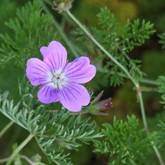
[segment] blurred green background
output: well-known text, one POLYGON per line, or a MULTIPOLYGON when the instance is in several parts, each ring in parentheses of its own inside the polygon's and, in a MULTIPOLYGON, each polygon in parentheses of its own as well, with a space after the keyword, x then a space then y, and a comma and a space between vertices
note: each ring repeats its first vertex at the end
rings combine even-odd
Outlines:
MULTIPOLYGON (((107 6, 123 23, 127 19, 131 19, 138 18, 153 22, 155 27, 156 32, 142 47, 138 47, 129 54, 133 58, 142 59, 142 70, 147 74, 147 78, 155 80, 160 75, 165 75, 164 63, 165 61, 165 51, 161 49, 161 45, 159 45, 159 39, 158 34, 165 32, 165 4, 164 0, 95 0, 90 1, 88 0, 75 0, 72 10, 73 14, 84 23, 87 25, 95 25, 97 20, 96 15, 99 11, 101 7, 107 6)), ((109 87, 97 89, 98 93, 102 90, 106 91, 105 92, 102 98, 112 97, 113 103, 113 108, 109 111, 109 115, 105 117, 101 116, 94 117, 98 123, 111 122, 114 115, 120 118, 125 118, 127 114, 131 114, 133 113, 141 117, 138 103, 137 105, 136 95, 132 85, 129 81, 120 87, 109 87)), ((11 63, 4 67, 0 67, 0 88, 2 92, 6 90, 10 91, 13 97, 17 101, 18 99, 18 80, 23 78, 25 74, 25 69, 21 70, 11 63)), ((27 132, 15 125, 7 132, 4 137, 0 139, 0 158, 8 156, 12 150, 11 145, 17 141, 19 143, 27 136, 27 132)), ((10 33, 4 24, 10 18, 15 18, 16 10, 25 4, 28 0, 1 0, 0 11, 0 33, 10 33)), ((101 159, 99 155, 92 154, 92 146, 83 146, 79 152, 73 152, 73 160, 79 164, 77 165, 90 165, 92 161, 94 165, 106 164, 106 158, 101 159), (81 159, 79 159, 80 155, 79 155, 81 151, 81 159)), ((160 99, 160 95, 154 92, 144 92, 144 96, 146 111, 148 118, 155 121, 157 115, 164 113, 161 104, 159 104, 160 99)), ((30 154, 31 156, 36 152, 37 153, 39 149, 35 146, 35 141, 27 146, 24 152, 30 154), (30 153, 32 149, 33 153, 30 153)), ((5 117, 0 114, 0 130, 9 122, 5 117)), ((156 123, 150 122, 151 127, 156 123)))

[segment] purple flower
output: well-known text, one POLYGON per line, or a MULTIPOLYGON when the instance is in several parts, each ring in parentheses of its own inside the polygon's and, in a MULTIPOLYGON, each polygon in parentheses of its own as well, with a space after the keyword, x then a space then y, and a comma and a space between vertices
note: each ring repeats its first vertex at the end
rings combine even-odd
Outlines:
POLYGON ((67 63, 67 52, 65 48, 64 48, 62 44, 56 41, 51 41, 47 47, 45 46, 41 47, 40 51, 43 57, 43 61, 36 58, 32 58, 27 61, 27 65, 26 72, 28 78, 33 86, 42 85, 38 93, 38 98, 41 103, 48 104, 54 102, 60 102, 64 107, 70 111, 75 112, 81 111, 82 107, 88 105, 90 101, 90 96, 86 88, 80 84, 86 83, 90 81, 94 77, 96 73, 96 67, 90 64, 90 61, 88 57, 83 56, 75 59, 74 61, 67 63))

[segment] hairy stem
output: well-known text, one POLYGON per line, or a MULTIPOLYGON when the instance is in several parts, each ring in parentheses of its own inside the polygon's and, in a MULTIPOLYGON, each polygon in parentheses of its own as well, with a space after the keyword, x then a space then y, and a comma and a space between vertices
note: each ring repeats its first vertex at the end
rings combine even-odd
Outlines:
MULTIPOLYGON (((138 97, 139 99, 141 112, 143 124, 147 134, 149 133, 148 125, 146 119, 145 111, 144 106, 142 95, 141 88, 140 90, 139 82, 136 81, 131 75, 125 67, 119 62, 104 48, 92 35, 72 14, 68 9, 66 12, 68 15, 80 28, 89 38, 90 39, 94 42, 97 47, 98 45, 98 48, 104 52, 104 54, 110 58, 123 72, 124 70, 124 72, 128 78, 132 81, 136 88, 138 97)), ((152 144, 152 146, 159 161, 160 165, 164 165, 162 158, 157 148, 154 143, 155 142, 151 142, 152 144)))
POLYGON ((14 123, 13 121, 10 121, 3 129, 0 133, 0 139, 5 133, 14 123))
POLYGON ((6 165, 10 165, 17 154, 27 145, 34 136, 35 135, 30 134, 17 148, 16 149, 8 159, 7 163, 6 164, 6 165))

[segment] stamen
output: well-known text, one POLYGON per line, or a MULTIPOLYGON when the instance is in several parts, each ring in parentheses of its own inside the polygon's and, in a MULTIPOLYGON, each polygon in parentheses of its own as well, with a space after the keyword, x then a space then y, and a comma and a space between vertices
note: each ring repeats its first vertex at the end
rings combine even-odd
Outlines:
POLYGON ((49 81, 52 85, 55 89, 56 88, 61 89, 66 83, 66 79, 65 74, 58 70, 58 71, 50 73, 49 77, 49 81))

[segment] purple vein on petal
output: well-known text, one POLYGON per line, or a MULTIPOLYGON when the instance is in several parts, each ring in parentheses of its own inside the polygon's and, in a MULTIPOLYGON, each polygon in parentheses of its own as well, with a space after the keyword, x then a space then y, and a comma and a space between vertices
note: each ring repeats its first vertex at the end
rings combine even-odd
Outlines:
MULTIPOLYGON (((61 60, 60 62, 59 52, 57 52, 57 62, 58 60, 60 67, 61 65, 61 60)), ((57 67, 58 67, 58 66, 57 65, 57 67)))
POLYGON ((32 68, 35 69, 39 71, 43 72, 47 71, 46 72, 48 71, 45 69, 43 70, 39 68, 35 67, 32 68))
MULTIPOLYGON (((86 72, 87 74, 89 70, 89 67, 87 68, 83 69, 85 68, 78 70, 79 69, 74 70, 71 72, 67 72, 67 75, 70 76, 71 74, 71 77, 76 77, 81 75, 82 76, 86 76, 86 72)), ((74 69, 75 69, 75 68, 74 67, 74 69)))
POLYGON ((51 52, 50 56, 51 55, 53 60, 48 59, 48 61, 49 61, 51 66, 50 66, 52 70, 53 69, 54 70, 56 66, 56 59, 55 61, 54 56, 52 52, 51 52), (52 68, 52 67, 53 67, 54 68, 52 68))
MULTIPOLYGON (((74 86, 74 87, 69 84, 67 85, 74 90, 76 92, 81 95, 81 94, 78 90, 74 89, 78 87, 74 86)), ((76 97, 76 99, 77 99, 77 98, 76 97)))
POLYGON ((63 95, 65 100, 67 100, 67 97, 69 101, 71 101, 70 98, 67 93, 62 90, 61 93, 62 91, 62 95, 63 95), (66 96, 66 97, 65 98, 65 96, 66 96))
POLYGON ((71 74, 73 73, 82 67, 83 66, 75 66, 77 67, 73 67, 68 70, 67 68, 66 72, 70 72, 68 73, 71 74))
POLYGON ((47 96, 48 91, 48 87, 46 86, 43 90, 44 95, 47 96))
POLYGON ((69 90, 67 89, 69 88, 65 89, 71 94, 73 98, 75 98, 76 101, 78 101, 76 96, 69 90))

